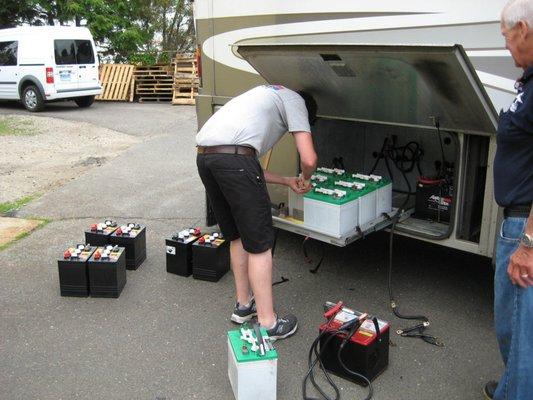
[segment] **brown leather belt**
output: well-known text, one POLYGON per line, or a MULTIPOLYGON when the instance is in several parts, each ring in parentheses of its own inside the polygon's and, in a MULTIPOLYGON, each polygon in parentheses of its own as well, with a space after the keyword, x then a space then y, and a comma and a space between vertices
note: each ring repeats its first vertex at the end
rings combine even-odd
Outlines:
POLYGON ((511 217, 528 218, 530 214, 531 206, 532 205, 512 205, 514 206, 509 206, 504 208, 504 216, 507 217, 511 217))
POLYGON ((197 146, 197 150, 198 154, 236 154, 250 156, 256 156, 256 151, 253 147, 238 145, 219 145, 217 146, 197 146))

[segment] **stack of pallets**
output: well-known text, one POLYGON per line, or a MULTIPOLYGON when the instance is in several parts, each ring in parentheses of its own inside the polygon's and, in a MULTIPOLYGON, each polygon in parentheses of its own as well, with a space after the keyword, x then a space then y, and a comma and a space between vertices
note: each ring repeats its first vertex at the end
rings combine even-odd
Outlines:
POLYGON ((192 57, 188 57, 178 54, 173 62, 174 70, 174 79, 172 104, 176 105, 180 104, 181 105, 186 104, 191 105, 195 105, 195 98, 198 92, 198 77, 196 60, 192 57))
POLYGON ((95 100, 114 101, 133 101, 133 90, 134 84, 133 77, 134 65, 124 64, 101 64, 99 74, 99 79, 102 86, 102 91, 100 95, 96 96, 95 100))
POLYGON ((159 101, 170 102, 173 98, 173 87, 174 83, 173 72, 169 65, 152 65, 150 66, 136 66, 134 71, 135 87, 135 95, 138 99, 139 102, 150 101, 159 101))

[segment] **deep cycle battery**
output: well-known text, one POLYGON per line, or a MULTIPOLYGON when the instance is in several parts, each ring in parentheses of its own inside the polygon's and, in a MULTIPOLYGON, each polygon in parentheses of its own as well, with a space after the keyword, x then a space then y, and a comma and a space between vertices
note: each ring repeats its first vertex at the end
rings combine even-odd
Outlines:
POLYGON ((98 247, 89 259, 88 264, 90 291, 91 297, 107 297, 118 298, 126 283, 126 266, 125 249, 116 245, 108 245, 104 247, 98 247))
POLYGON ((166 239, 166 268, 167 272, 186 277, 192 275, 192 245, 201 235, 200 229, 196 228, 190 228, 181 231, 173 235, 170 239, 166 239))
POLYGON ((143 262, 146 258, 146 228, 136 223, 128 223, 127 225, 123 225, 117 228, 109 237, 109 244, 118 245, 125 248, 126 264, 126 268, 129 270, 136 270, 143 262))
POLYGON ((117 228, 117 224, 115 221, 107 220, 102 223, 93 223, 88 230, 85 230, 85 241, 90 244, 94 246, 104 246, 109 244, 109 237, 117 228))
POLYGON ((453 199, 453 187, 446 183, 445 179, 433 179, 425 177, 418 177, 415 200, 415 217, 423 219, 427 219, 438 222, 449 222, 453 199))
POLYGON ((60 292, 61 296, 87 297, 89 294, 89 280, 87 262, 96 249, 96 247, 84 244, 79 244, 74 247, 70 247, 63 253, 63 257, 58 260, 58 265, 60 288, 60 292))
MULTIPOLYGON (((364 376, 371 381, 384 371, 388 365, 389 355, 389 338, 390 326, 388 322, 377 319, 373 320, 367 317, 356 332, 348 341, 339 355, 339 349, 344 338, 342 334, 337 334, 326 344, 331 335, 326 334, 321 337, 320 344, 321 360, 325 369, 336 375, 361 385, 366 386, 365 382, 347 371, 339 361, 339 356, 346 367, 364 376), (377 324, 380 328, 375 330, 377 324)), ((329 326, 325 323, 318 328, 321 333, 325 330, 332 333, 344 323, 363 315, 360 312, 343 307, 329 326)))
POLYGON ((228 242, 224 239, 220 233, 215 232, 210 235, 208 234, 202 236, 192 244, 193 266, 192 270, 193 274, 193 278, 201 280, 216 282, 228 271, 230 267, 229 246, 228 242))

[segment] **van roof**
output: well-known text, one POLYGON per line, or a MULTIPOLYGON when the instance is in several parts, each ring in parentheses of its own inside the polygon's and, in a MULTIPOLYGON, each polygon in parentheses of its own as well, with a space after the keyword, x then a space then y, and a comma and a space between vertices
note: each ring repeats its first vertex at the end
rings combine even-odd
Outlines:
POLYGON ((87 27, 61 26, 21 26, 21 27, 2 29, 0 29, 0 37, 4 36, 41 34, 56 35, 64 36, 65 35, 74 35, 84 37, 91 37, 92 35, 87 27))

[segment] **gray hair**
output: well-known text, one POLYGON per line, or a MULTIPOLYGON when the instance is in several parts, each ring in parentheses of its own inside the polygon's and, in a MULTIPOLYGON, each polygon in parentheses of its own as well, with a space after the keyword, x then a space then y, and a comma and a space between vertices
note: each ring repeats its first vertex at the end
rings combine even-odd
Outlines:
POLYGON ((509 0, 505 6, 503 10, 501 15, 501 19, 506 28, 510 29, 514 28, 519 21, 523 21, 527 23, 530 28, 533 28, 533 0, 509 0))

